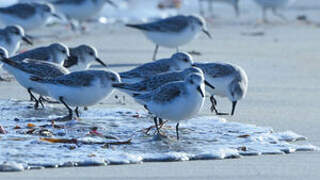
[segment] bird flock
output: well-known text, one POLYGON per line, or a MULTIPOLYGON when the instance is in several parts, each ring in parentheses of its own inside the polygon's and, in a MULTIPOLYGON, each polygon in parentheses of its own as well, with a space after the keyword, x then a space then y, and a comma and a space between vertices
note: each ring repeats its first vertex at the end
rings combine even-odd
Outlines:
MULTIPOLYGON (((81 24, 100 10, 105 2, 115 6, 113 2, 106 0, 56 0, 51 3, 18 3, 8 7, 0 8, 0 21, 7 26, 0 30, 0 59, 2 68, 14 76, 17 82, 26 90, 34 104, 34 109, 45 108, 45 103, 49 98, 57 100, 68 109, 68 114, 62 118, 70 119, 81 116, 78 108, 92 106, 110 96, 115 89, 125 93, 132 97, 136 102, 144 107, 152 115, 158 134, 165 120, 176 122, 176 133, 179 140, 179 122, 196 116, 202 107, 207 94, 211 103, 211 111, 218 115, 234 115, 237 103, 246 96, 248 85, 248 79, 244 69, 237 65, 228 63, 214 62, 205 63, 195 62, 190 54, 179 50, 179 47, 190 42, 203 31, 209 38, 213 38, 207 28, 205 19, 197 15, 179 15, 143 24, 126 24, 127 27, 136 29, 142 32, 156 47, 151 61, 124 72, 117 72, 107 69, 90 69, 90 65, 96 62, 107 68, 105 62, 99 58, 96 48, 90 45, 83 44, 76 47, 68 47, 60 42, 18 53, 22 40, 33 46, 32 38, 24 32, 44 26, 49 17, 62 18, 56 11, 63 14, 70 21, 74 20, 81 24), (216 96, 228 98, 232 105, 230 113, 220 112, 217 107, 216 96), (176 52, 170 57, 162 59, 157 59, 157 53, 160 47, 176 48, 176 52)), ((274 4, 265 0, 255 0, 258 4, 262 4, 263 9, 276 9, 274 4)), ((286 2, 279 0, 281 6, 286 2)), ((239 2, 234 0, 229 2, 239 2)))

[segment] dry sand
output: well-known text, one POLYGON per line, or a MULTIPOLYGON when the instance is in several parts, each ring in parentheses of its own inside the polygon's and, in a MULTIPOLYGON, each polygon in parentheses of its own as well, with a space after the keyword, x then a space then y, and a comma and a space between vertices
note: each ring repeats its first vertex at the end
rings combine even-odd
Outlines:
MULTIPOLYGON (((230 121, 234 121, 272 127, 277 131, 291 130, 306 137, 314 145, 320 146, 319 136, 320 132, 320 72, 320 53, 319 49, 320 35, 320 29, 319 25, 304 23, 292 20, 286 23, 278 22, 266 25, 247 23, 221 23, 218 19, 210 28, 213 35, 213 40, 208 39, 203 35, 182 49, 186 51, 196 50, 201 52, 203 56, 194 56, 195 61, 224 61, 238 64, 246 70, 249 78, 249 90, 246 99, 240 102, 234 117, 225 117, 230 121), (251 36, 257 32, 264 35, 251 36)), ((120 179, 247 179, 320 179, 320 152, 300 152, 287 155, 273 155, 249 157, 233 160, 177 162, 169 163, 146 163, 139 165, 129 165, 98 167, 50 169, 29 171, 18 173, 0 173, 0 179, 120 179)), ((60 39, 68 45, 76 45, 80 43, 89 43, 97 47, 103 60, 109 64, 144 63, 151 58, 154 46, 140 33, 117 25, 112 27, 108 26, 101 27, 86 36, 60 39)), ((25 91, 14 82, 0 82, 0 98, 28 99, 25 91)), ((218 98, 219 109, 230 112, 231 106, 229 101, 218 98)), ((169 56, 175 50, 165 49, 160 49, 159 57, 169 56)), ((128 97, 127 107, 138 109, 139 107, 128 97)), ((201 115, 208 114, 209 107, 207 103, 201 115)), ((131 67, 113 68, 118 71, 131 67)), ((104 106, 109 107, 115 105, 111 102, 104 106)), ((56 28, 56 32, 63 32, 62 28, 56 28)), ((43 41, 39 45, 48 43, 47 39, 43 41)), ((314 12, 318 20, 320 15, 314 12)), ((45 35, 49 31, 40 31, 45 35)))

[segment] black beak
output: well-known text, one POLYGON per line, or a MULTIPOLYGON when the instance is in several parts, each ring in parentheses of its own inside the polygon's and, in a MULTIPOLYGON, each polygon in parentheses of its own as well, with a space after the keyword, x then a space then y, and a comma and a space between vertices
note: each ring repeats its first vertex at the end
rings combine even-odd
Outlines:
POLYGON ((98 58, 94 59, 103 66, 106 67, 108 66, 103 62, 103 61, 98 58))
POLYGON ((205 97, 205 95, 202 90, 200 86, 198 86, 197 89, 200 93, 202 97, 205 97))
POLYGON ((51 13, 52 16, 60 20, 63 20, 61 16, 55 13, 51 13))
POLYGON ((233 101, 232 103, 232 107, 231 116, 235 115, 234 114, 235 109, 237 102, 238 101, 233 101))
POLYGON ((208 85, 211 89, 215 89, 215 87, 205 80, 204 82, 207 87, 208 85))
POLYGON ((33 42, 27 37, 29 36, 23 36, 22 39, 24 41, 28 44, 31 45, 33 45, 33 42))
POLYGON ((106 0, 106 2, 115 8, 119 8, 118 7, 114 2, 110 0, 106 0))
POLYGON ((212 39, 212 37, 209 31, 205 29, 202 29, 203 32, 211 39, 212 39))

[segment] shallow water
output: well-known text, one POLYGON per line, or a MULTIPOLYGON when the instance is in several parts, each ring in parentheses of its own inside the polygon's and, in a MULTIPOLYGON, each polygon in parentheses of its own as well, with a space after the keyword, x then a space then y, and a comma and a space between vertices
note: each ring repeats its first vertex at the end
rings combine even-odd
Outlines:
POLYGON ((92 107, 81 114, 81 120, 74 120, 67 122, 55 122, 55 125, 64 128, 52 127, 51 120, 63 115, 65 112, 62 106, 50 105, 44 110, 33 110, 29 102, 10 100, 0 100, 1 124, 8 133, 0 135, 0 166, 0 171, 19 171, 29 169, 37 169, 47 167, 94 166, 112 164, 129 164, 160 161, 185 161, 192 160, 238 158, 244 156, 271 154, 283 154, 298 151, 311 151, 319 149, 308 143, 305 137, 291 131, 281 132, 274 132, 270 127, 258 127, 254 125, 226 121, 225 119, 214 116, 200 116, 180 124, 180 140, 176 141, 174 124, 167 123, 161 131, 165 134, 159 137, 152 128, 147 135, 145 129, 153 125, 153 119, 144 111, 138 111, 121 108, 106 108, 92 107), (68 140, 63 143, 54 143, 43 140, 42 138, 61 139, 68 140), (92 127, 98 127, 98 131, 92 131, 92 127), (113 142, 121 145, 107 144, 113 142), (131 139, 131 143, 125 143, 131 139), (300 143, 293 143, 300 140, 300 143))

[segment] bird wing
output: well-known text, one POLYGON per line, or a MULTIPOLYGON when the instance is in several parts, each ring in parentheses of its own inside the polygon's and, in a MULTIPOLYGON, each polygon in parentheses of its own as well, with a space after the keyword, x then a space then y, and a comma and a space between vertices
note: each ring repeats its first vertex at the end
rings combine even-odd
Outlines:
POLYGON ((234 69, 231 65, 227 64, 215 63, 209 63, 207 64, 196 64, 196 66, 200 67, 204 72, 213 78, 217 78, 230 75, 234 73, 234 69))
POLYGON ((27 51, 23 53, 17 55, 11 58, 12 60, 17 61, 22 61, 27 58, 30 59, 46 61, 49 61, 50 59, 50 57, 46 50, 43 48, 38 48, 36 49, 27 51))
POLYGON ((127 24, 126 26, 142 30, 146 31, 157 32, 164 32, 175 33, 183 31, 188 25, 188 21, 186 17, 187 16, 180 15, 178 16, 170 17, 165 19, 154 22, 142 24, 127 24))
POLYGON ((9 14, 13 16, 14 16, 21 18, 27 18, 33 15, 36 11, 35 7, 30 4, 26 3, 18 3, 11 6, 3 8, 0 8, 0 12, 2 13, 9 14))

